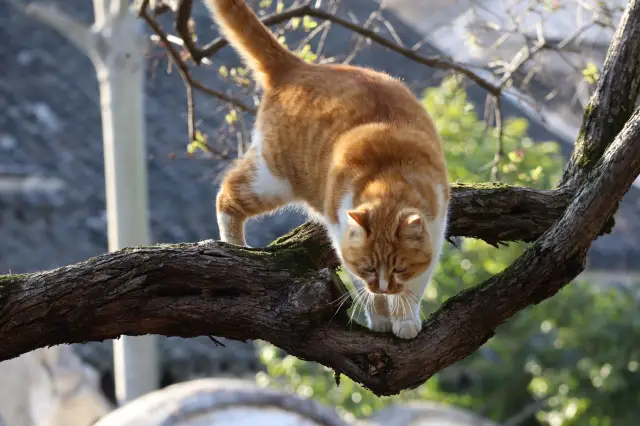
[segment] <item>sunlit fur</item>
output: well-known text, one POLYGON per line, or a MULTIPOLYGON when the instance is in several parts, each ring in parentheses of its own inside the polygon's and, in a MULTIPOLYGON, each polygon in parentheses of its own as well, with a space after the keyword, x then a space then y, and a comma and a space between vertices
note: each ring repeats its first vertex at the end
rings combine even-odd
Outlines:
POLYGON ((217 197, 217 213, 221 240, 245 246, 244 223, 246 219, 292 204, 300 204, 325 224, 338 254, 359 288, 366 285, 366 309, 370 328, 377 331, 391 331, 400 338, 414 338, 421 329, 419 303, 437 264, 444 238, 450 194, 444 157, 435 126, 422 105, 402 83, 386 75, 369 69, 340 65, 318 65, 305 63, 282 46, 242 0, 206 0, 224 34, 250 68, 263 93, 250 149, 227 170, 217 197))

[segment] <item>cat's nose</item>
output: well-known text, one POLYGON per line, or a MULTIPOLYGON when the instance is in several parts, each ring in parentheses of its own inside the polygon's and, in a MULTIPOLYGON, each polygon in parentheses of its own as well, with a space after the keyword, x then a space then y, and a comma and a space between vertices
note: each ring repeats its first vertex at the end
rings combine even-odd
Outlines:
POLYGON ((381 293, 387 293, 390 287, 388 281, 383 278, 380 278, 378 282, 378 286, 381 293))

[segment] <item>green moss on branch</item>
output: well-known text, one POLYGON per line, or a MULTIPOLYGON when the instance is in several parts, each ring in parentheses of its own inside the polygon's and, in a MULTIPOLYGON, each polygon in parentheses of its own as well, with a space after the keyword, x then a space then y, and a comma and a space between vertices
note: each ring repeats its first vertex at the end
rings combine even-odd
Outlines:
POLYGON ((12 290, 23 285, 27 279, 31 274, 9 274, 7 275, 0 275, 0 300, 5 296, 9 294, 12 290))
POLYGON ((489 182, 471 183, 455 182, 450 184, 453 191, 481 190, 499 190, 510 189, 514 186, 501 182, 489 182))

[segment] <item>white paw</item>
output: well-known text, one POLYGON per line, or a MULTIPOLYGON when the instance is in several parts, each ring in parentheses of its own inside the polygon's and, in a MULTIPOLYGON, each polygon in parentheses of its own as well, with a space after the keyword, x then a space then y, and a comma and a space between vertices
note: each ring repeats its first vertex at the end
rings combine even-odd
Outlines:
POLYGON ((392 330, 394 335, 402 339, 412 339, 416 337, 422 328, 422 322, 419 316, 413 318, 401 320, 393 321, 392 326, 392 330))
POLYGON ((387 317, 371 312, 367 313, 368 324, 369 328, 373 331, 378 332, 387 332, 391 331, 392 327, 391 320, 387 317))

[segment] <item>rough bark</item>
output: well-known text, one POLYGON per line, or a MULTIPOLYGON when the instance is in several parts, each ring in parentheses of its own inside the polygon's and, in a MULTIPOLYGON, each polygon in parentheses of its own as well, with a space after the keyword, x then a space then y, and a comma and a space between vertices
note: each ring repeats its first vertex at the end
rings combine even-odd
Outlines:
POLYGON ((573 194, 569 189, 540 190, 518 187, 513 187, 502 184, 484 184, 474 185, 454 184, 451 208, 451 221, 447 233, 448 237, 457 236, 481 239, 494 245, 500 242, 515 241, 532 242, 551 226, 562 214, 571 200, 573 194))
POLYGON ((496 327, 517 312, 554 294, 583 270, 588 249, 621 198, 640 172, 640 113, 639 109, 605 153, 560 219, 506 270, 481 284, 451 298, 427 320, 417 339, 401 341, 388 334, 373 333, 359 326, 347 326, 343 308, 335 317, 335 300, 345 291, 332 268, 337 265, 331 247, 318 225, 306 224, 264 249, 243 249, 216 241, 128 249, 100 256, 78 264, 42 273, 4 277, 0 283, 0 361, 45 345, 107 339, 122 335, 161 334, 188 337, 210 334, 236 339, 264 339, 300 358, 319 362, 347 375, 380 395, 390 395, 421 384, 438 371, 471 354, 493 336, 496 327))
POLYGON ((628 3, 618 28, 612 39, 597 86, 584 113, 584 117, 571 159, 565 168, 562 181, 564 185, 575 187, 580 184, 614 138, 618 134, 634 111, 640 90, 640 1, 632 0, 628 3))

